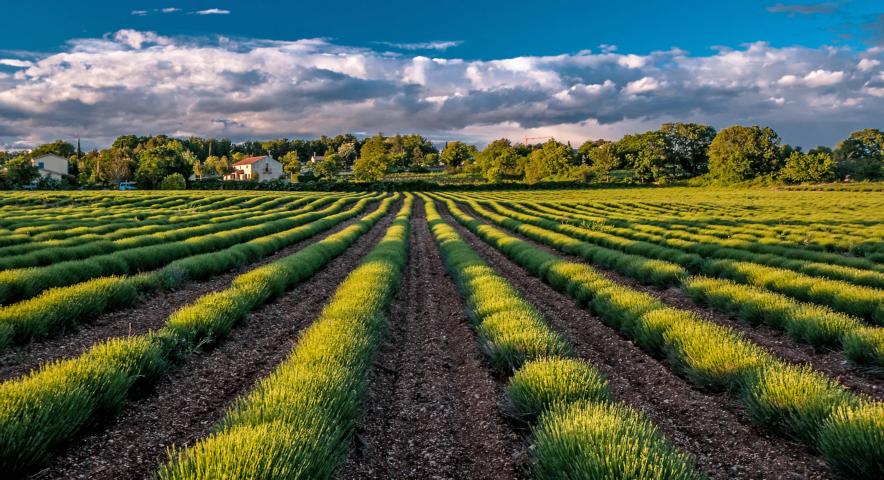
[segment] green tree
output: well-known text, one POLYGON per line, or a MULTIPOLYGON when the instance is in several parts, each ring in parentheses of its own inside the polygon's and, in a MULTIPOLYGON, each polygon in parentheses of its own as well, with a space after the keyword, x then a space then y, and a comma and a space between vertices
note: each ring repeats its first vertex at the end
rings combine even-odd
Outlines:
POLYGON ((204 165, 205 174, 214 175, 225 175, 231 172, 232 170, 231 164, 227 156, 218 157, 213 155, 206 158, 204 165))
POLYGON ((354 163, 353 170, 354 179, 358 181, 370 182, 382 180, 389 170, 389 165, 384 161, 384 157, 372 156, 362 156, 354 163))
POLYGON ((848 175, 858 180, 872 180, 884 178, 884 132, 872 128, 854 132, 837 146, 834 152, 837 172, 840 176, 848 175))
POLYGON ((338 175, 341 169, 341 162, 336 153, 331 153, 324 156, 324 158, 313 165, 313 172, 317 177, 325 179, 331 179, 338 175))
POLYGON ((390 169, 390 162, 387 143, 382 135, 379 134, 366 140, 360 150, 360 155, 353 165, 353 170, 354 178, 359 181, 377 181, 382 179, 390 169))
POLYGON ((183 175, 179 173, 174 173, 164 177, 159 185, 159 189, 166 190, 182 190, 186 189, 186 181, 183 175))
POLYGON ((41 145, 33 149, 29 154, 29 158, 34 158, 46 154, 54 154, 65 158, 69 158, 76 155, 76 148, 71 144, 62 140, 57 140, 51 143, 41 145))
POLYGON ((835 174, 835 162, 831 154, 823 152, 804 154, 799 151, 793 151, 786 160, 783 168, 779 173, 780 178, 785 181, 791 183, 813 182, 817 183, 834 180, 835 174))
POLYGON ((637 140, 636 144, 638 149, 633 155, 631 162, 634 168, 636 176, 642 181, 666 181, 684 177, 686 174, 678 159, 672 155, 668 147, 666 136, 661 131, 651 131, 636 136, 637 140))
POLYGON ((458 141, 454 141, 447 144, 441 153, 441 162, 450 170, 454 170, 468 163, 472 160, 472 156, 470 148, 462 142, 458 141))
POLYGON ((772 128, 755 126, 750 127, 742 126, 733 126, 721 130, 716 136, 709 148, 709 173, 712 178, 721 183, 735 183, 774 173, 779 169, 781 163, 780 152, 780 138, 772 128))
POLYGON ((167 144, 142 150, 139 156, 139 164, 135 173, 136 179, 143 188, 154 188, 168 175, 179 172, 185 179, 192 174, 192 166, 185 158, 182 145, 176 142, 171 142, 167 144))
POLYGON ((571 170, 576 164, 574 151, 566 145, 556 141, 550 138, 542 147, 531 152, 525 165, 525 180, 529 183, 535 183, 545 179, 566 178, 571 170))
POLYGON ((348 142, 340 145, 337 150, 337 153, 344 165, 348 166, 352 166, 355 161, 357 157, 357 151, 355 142, 348 142))
POLYGON ((301 168, 301 163, 297 151, 293 150, 287 153, 281 158, 281 162, 283 165, 283 170, 290 175, 290 179, 291 183, 297 183, 301 168))
POLYGON ((661 126, 660 131, 665 138, 668 154, 681 168, 689 176, 696 176, 705 173, 708 169, 708 149, 716 135, 716 130, 709 126, 691 123, 666 123, 661 126))
POLYGON ((602 181, 610 181, 610 172, 619 167, 619 159, 615 151, 615 145, 612 143, 606 143, 587 152, 587 158, 586 160, 595 179, 602 181))
POLYGON ((28 185, 40 177, 39 172, 37 167, 33 165, 28 155, 21 155, 5 162, 6 174, 6 183, 12 186, 19 186, 28 185))
POLYGON ((483 176, 488 182, 497 183, 508 177, 514 177, 518 175, 519 159, 519 155, 508 139, 499 139, 490 143, 480 152, 476 156, 476 163, 483 176))

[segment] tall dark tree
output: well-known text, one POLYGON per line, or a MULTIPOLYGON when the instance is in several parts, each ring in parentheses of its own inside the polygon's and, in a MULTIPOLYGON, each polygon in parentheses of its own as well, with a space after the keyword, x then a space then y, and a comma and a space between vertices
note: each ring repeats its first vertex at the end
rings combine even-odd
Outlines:
POLYGON ((661 126, 660 131, 665 139, 669 157, 677 163, 688 176, 695 176, 700 175, 708 171, 708 149, 716 135, 716 130, 709 126, 691 123, 666 123, 661 126))

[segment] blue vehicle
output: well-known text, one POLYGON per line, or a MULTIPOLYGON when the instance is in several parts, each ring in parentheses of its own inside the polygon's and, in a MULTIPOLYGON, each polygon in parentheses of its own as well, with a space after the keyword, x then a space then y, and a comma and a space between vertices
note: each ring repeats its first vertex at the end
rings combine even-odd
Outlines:
POLYGON ((122 191, 133 190, 137 190, 136 183, 137 182, 133 182, 123 181, 125 182, 120 182, 119 186, 119 190, 122 191))

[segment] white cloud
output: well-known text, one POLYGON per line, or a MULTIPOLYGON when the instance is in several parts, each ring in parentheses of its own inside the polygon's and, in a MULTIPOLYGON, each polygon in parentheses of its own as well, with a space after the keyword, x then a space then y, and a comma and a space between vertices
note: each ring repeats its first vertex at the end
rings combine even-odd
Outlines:
POLYGON ((831 86, 840 83, 844 78, 844 72, 840 71, 830 71, 822 69, 809 72, 804 78, 804 83, 811 87, 831 86))
POLYGON ((208 9, 192 12, 198 15, 227 15, 231 13, 230 10, 215 8, 208 9))
POLYGON ((384 42, 376 42, 379 44, 399 49, 410 50, 431 50, 444 51, 450 48, 456 47, 462 44, 462 41, 431 41, 429 42, 406 43, 384 42))
POLYGON ((164 45, 168 44, 171 42, 169 38, 160 36, 154 32, 146 31, 145 32, 131 29, 123 29, 114 34, 113 39, 117 42, 135 49, 140 49, 144 44, 149 43, 164 45))
POLYGON ((648 76, 635 81, 629 82, 623 90, 624 93, 630 95, 652 92, 661 88, 662 86, 661 82, 654 78, 648 76))
POLYGON ((173 13, 181 11, 181 9, 180 8, 170 7, 166 7, 159 10, 163 13, 173 13))
POLYGON ((145 10, 133 10, 132 12, 131 10, 131 15, 136 16, 144 16, 148 15, 149 12, 145 10))
POLYGON ((777 48, 761 42, 696 57, 678 50, 637 55, 613 51, 477 60, 406 54, 390 55, 380 50, 339 45, 320 39, 277 41, 253 39, 165 37, 152 32, 126 29, 98 38, 72 40, 64 51, 29 60, 3 59, 0 64, 18 69, 0 74, 0 143, 35 142, 57 138, 80 138, 107 145, 116 135, 183 132, 240 139, 334 134, 346 131, 420 132, 438 138, 466 138, 484 142, 496 136, 551 136, 577 141, 582 137, 613 137, 668 121, 696 121, 722 127, 737 123, 771 125, 791 144, 833 144, 855 129, 880 125, 880 112, 884 110, 884 79, 869 62, 880 61, 882 52, 800 47, 777 48))
POLYGON ((859 61, 857 68, 861 71, 868 71, 882 64, 879 60, 864 58, 859 61))
POLYGON ((23 60, 15 59, 0 59, 0 65, 2 65, 19 68, 23 68, 32 66, 33 64, 32 62, 23 60))

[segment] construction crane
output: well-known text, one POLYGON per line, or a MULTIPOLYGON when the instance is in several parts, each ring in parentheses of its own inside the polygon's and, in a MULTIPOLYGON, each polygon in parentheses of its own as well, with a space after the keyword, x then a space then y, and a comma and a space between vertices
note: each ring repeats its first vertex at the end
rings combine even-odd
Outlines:
POLYGON ((537 140, 548 140, 552 138, 554 138, 550 136, 544 136, 540 137, 525 137, 524 140, 524 145, 529 145, 529 141, 536 141, 532 143, 538 143, 537 140))

